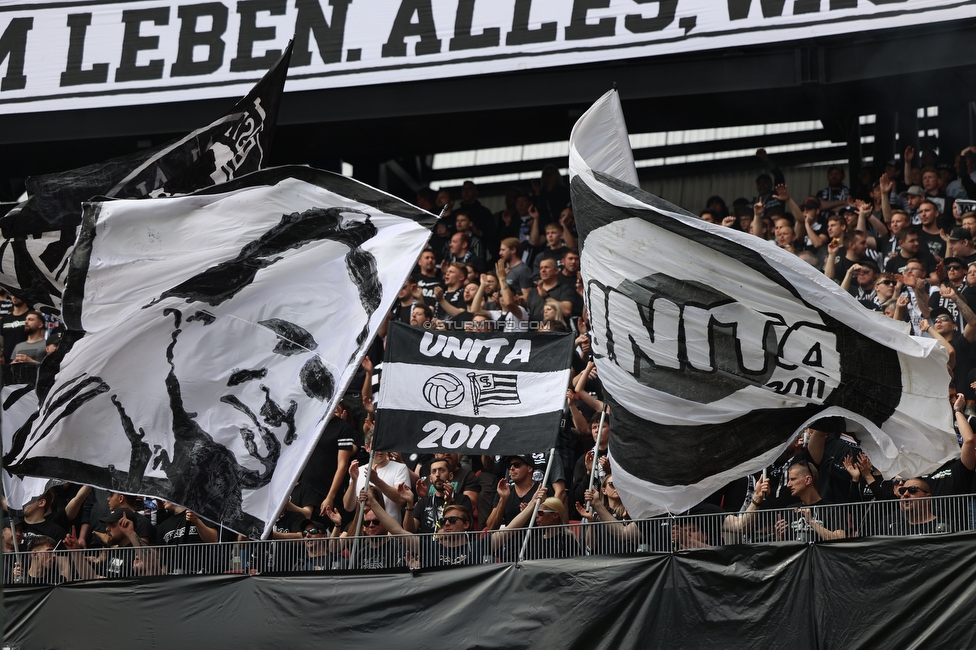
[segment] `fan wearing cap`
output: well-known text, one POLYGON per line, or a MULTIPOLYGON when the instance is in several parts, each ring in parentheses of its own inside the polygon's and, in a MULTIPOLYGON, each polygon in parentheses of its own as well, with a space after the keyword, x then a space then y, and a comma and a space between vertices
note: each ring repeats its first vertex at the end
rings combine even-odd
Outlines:
POLYGON ((299 560, 295 567, 295 571, 311 571, 328 570, 339 560, 332 551, 333 548, 327 540, 330 530, 333 526, 328 527, 321 521, 306 519, 302 524, 302 534, 304 541, 304 547, 305 557, 299 560))
POLYGON ((876 263, 868 258, 858 263, 854 264, 847 270, 841 283, 841 287, 853 296, 862 304, 870 309, 876 309, 880 304, 877 300, 877 295, 875 284, 880 271, 876 263))
MULTIPOLYGON (((510 524, 520 512, 531 505, 532 499, 541 486, 541 481, 534 481, 534 465, 530 456, 509 456, 504 459, 509 476, 508 480, 504 478, 498 482, 494 505, 486 524, 487 530, 494 530, 510 524)), ((552 489, 548 488, 547 493, 552 496, 552 489)))
POLYGON ((956 331, 954 318, 948 310, 943 308, 930 309, 931 324, 925 317, 919 322, 919 329, 921 333, 937 340, 948 353, 947 369, 953 373, 958 356, 951 342, 956 331))
POLYGON ((925 197, 925 190, 919 185, 912 185, 905 191, 905 200, 907 207, 907 212, 911 220, 912 225, 920 225, 920 220, 917 211, 922 201, 925 197))
MULTIPOLYGON (((137 503, 138 497, 118 492, 109 492, 106 498, 106 502, 110 512, 122 509, 127 509, 134 513, 128 517, 133 523, 136 532, 147 546, 156 538, 156 531, 149 518, 141 514, 137 503)), ((113 545, 105 525, 105 516, 96 522, 92 535, 92 543, 97 546, 101 544, 107 546, 113 545)))
MULTIPOLYGON (((943 262, 941 267, 944 272, 945 278, 940 285, 944 287, 951 287, 968 303, 968 299, 973 295, 973 291, 965 284, 966 272, 966 266, 959 257, 947 257, 943 262)), ((964 327, 965 323, 955 301, 940 292, 931 295, 929 301, 929 308, 943 307, 948 310, 955 321, 957 329, 961 331, 964 327)))
POLYGON ((953 228, 949 236, 948 241, 949 252, 952 256, 960 259, 963 266, 967 266, 971 263, 976 262, 976 249, 973 245, 972 235, 968 229, 962 226, 953 228))

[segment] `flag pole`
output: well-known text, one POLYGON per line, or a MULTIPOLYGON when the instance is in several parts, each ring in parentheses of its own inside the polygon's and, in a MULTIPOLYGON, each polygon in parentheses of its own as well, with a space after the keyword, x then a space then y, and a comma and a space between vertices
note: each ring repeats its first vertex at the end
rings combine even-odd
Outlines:
MULTIPOLYGON (((349 568, 354 567, 354 562, 358 551, 366 501, 367 500, 360 500, 356 521, 356 526, 353 540, 353 544, 349 558, 349 568)), ((374 458, 375 450, 371 444, 366 474, 365 488, 368 494, 371 476, 371 472, 374 458)), ((356 487, 354 483, 351 489, 355 490, 356 487)))
MULTIPOLYGON (((593 453, 594 454, 589 479, 589 490, 593 490, 598 460, 599 449, 602 437, 602 432, 607 409, 605 404, 599 421, 598 431, 593 453)), ((592 505, 590 501, 586 501, 586 511, 592 511, 592 505)))
MULTIPOLYGON (((530 536, 535 523, 540 504, 540 500, 534 499, 533 513, 527 527, 526 534, 522 544, 518 559, 518 565, 522 563, 526 552, 530 536)), ((550 451, 548 462, 541 486, 545 487, 548 482, 552 466, 555 453, 555 446, 550 451)))

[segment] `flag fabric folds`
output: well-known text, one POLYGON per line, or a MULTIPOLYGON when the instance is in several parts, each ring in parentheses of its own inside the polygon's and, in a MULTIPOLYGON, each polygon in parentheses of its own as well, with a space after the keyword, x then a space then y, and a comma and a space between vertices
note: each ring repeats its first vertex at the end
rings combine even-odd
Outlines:
POLYGON ((159 147, 72 170, 29 178, 26 184, 29 198, 0 218, 0 227, 4 240, 0 246, 0 285, 29 303, 46 311, 59 312, 68 261, 81 221, 81 204, 94 197, 133 198, 169 196, 190 193, 266 167, 291 53, 290 43, 281 57, 249 94, 218 120, 159 147))
POLYGON ((56 353, 44 361, 38 383, 39 413, 18 432, 4 458, 12 471, 167 499, 247 536, 268 535, 318 437, 427 240, 436 217, 387 194, 341 176, 304 167, 285 167, 260 171, 191 195, 151 200, 113 200, 86 204, 81 232, 69 267, 63 315, 67 330, 56 353))
POLYGON ((573 338, 568 334, 539 332, 506 333, 498 332, 486 333, 427 330, 395 322, 390 324, 380 394, 376 414, 375 448, 380 450, 458 453, 467 454, 519 454, 550 449, 554 443, 566 398, 573 338))
POLYGON ((583 116, 573 130, 570 147, 571 192, 581 244, 581 266, 592 331, 592 348, 611 409, 611 451, 615 483, 631 516, 641 517, 686 510, 729 482, 765 467, 812 421, 829 415, 846 417, 851 431, 860 431, 862 447, 882 472, 916 476, 959 454, 946 401, 948 378, 945 351, 933 340, 910 337, 904 325, 867 310, 827 278, 795 256, 749 234, 711 224, 607 172, 633 165, 625 130, 604 128, 620 108, 616 93, 611 91, 583 116), (613 152, 594 158, 595 168, 584 152, 613 152))
MULTIPOLYGON (((38 403, 35 390, 38 368, 37 364, 16 364, 2 366, 2 386, 0 392, 0 430, 4 450, 10 447, 15 432, 36 412, 38 403)), ((20 511, 32 498, 42 495, 51 487, 62 482, 43 478, 13 476, 5 467, 2 472, 2 482, 8 510, 20 511)))

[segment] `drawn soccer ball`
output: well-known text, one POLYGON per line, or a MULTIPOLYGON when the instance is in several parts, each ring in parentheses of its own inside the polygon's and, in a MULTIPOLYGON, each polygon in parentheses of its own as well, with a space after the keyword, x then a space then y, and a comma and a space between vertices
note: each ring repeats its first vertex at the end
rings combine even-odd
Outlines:
POLYGON ((423 387, 423 394, 428 403, 437 408, 442 409, 452 408, 458 405, 463 401, 465 392, 463 384, 457 377, 449 373, 440 373, 427 380, 423 387))

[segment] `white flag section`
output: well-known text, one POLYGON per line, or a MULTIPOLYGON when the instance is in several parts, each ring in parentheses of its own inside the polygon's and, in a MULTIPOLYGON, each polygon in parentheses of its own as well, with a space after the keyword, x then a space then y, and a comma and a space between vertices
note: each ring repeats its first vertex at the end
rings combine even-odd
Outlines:
MULTIPOLYGON (((4 451, 10 447, 14 433, 36 412, 38 404, 33 381, 29 384, 20 384, 4 385, 0 390, 0 402, 2 409, 0 416, 0 429, 4 451)), ((48 478, 20 477, 12 475, 4 468, 2 474, 3 491, 7 502, 8 509, 20 510, 34 497, 42 495, 52 483, 48 478)))
POLYGON ((616 485, 628 510, 634 518, 683 511, 731 481, 769 465, 807 424, 823 416, 841 416, 865 431, 861 446, 882 472, 916 476, 959 454, 946 399, 949 381, 944 350, 933 340, 909 337, 906 326, 869 311, 804 261, 755 236, 710 224, 591 165, 582 152, 605 150, 619 134, 604 130, 610 108, 620 111, 615 92, 611 92, 580 118, 572 133, 570 151, 571 191, 581 243, 581 264, 597 366, 611 405, 611 451, 616 485))
POLYGON ((260 171, 193 195, 161 199, 121 200, 86 204, 82 230, 72 259, 64 302, 67 347, 54 383, 39 379, 40 410, 37 418, 17 435, 5 459, 19 473, 52 477, 173 501, 243 534, 267 536, 330 415, 428 238, 434 216, 389 195, 341 176, 297 166, 260 171))

